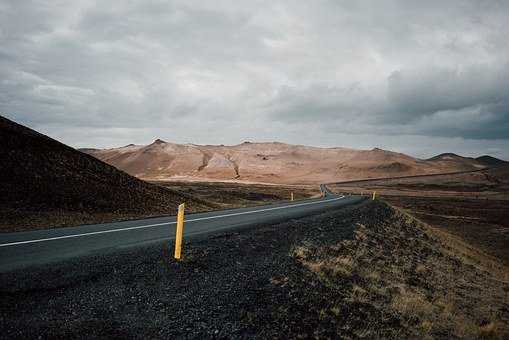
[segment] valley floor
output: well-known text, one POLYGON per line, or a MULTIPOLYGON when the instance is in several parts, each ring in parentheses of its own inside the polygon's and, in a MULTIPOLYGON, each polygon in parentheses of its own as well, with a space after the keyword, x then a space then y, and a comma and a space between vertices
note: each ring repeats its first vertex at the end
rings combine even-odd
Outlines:
POLYGON ((287 185, 259 184, 251 184, 220 182, 179 182, 157 181, 151 183, 168 188, 177 192, 199 198, 205 200, 225 209, 245 207, 262 204, 274 203, 281 201, 289 200, 293 191, 295 200, 313 197, 319 195, 319 185, 297 185, 293 186, 287 185))
POLYGON ((101 223, 160 216, 171 216, 177 213, 175 206, 181 203, 188 203, 186 212, 199 212, 253 206, 290 200, 292 191, 296 200, 319 195, 319 186, 295 186, 225 183, 174 182, 152 182, 164 193, 166 187, 171 200, 166 204, 165 196, 161 195, 155 207, 148 202, 144 202, 131 208, 116 208, 117 203, 113 201, 104 206, 104 201, 97 197, 96 204, 86 207, 70 203, 68 208, 56 208, 52 205, 42 205, 33 206, 28 203, 24 204, 17 204, 22 207, 14 208, 0 204, 0 232, 11 232, 101 223))
POLYGON ((134 338, 338 338, 422 338, 427 336, 444 339, 457 338, 507 338, 509 334, 509 278, 507 268, 495 261, 476 261, 463 242, 449 238, 382 202, 366 201, 359 205, 272 225, 262 225, 248 230, 211 236, 206 239, 187 241, 184 247, 184 261, 176 262, 169 257, 172 246, 166 242, 138 248, 125 249, 114 255, 89 257, 54 265, 0 275, 0 338, 87 338, 107 337, 134 338))

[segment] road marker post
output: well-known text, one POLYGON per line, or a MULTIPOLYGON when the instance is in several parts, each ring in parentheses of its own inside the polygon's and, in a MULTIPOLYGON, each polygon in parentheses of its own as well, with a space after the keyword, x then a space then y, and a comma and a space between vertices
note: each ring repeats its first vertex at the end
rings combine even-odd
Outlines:
POLYGON ((376 191, 373 192, 372 200, 375 200, 376 196, 376 191))
POLYGON ((174 255, 175 259, 180 260, 181 258, 181 252, 183 233, 184 223, 184 219, 185 203, 183 203, 178 206, 177 224, 176 229, 175 246, 175 250, 174 255))
POLYGON ((294 194, 295 193, 291 192, 291 201, 294 201, 294 194))

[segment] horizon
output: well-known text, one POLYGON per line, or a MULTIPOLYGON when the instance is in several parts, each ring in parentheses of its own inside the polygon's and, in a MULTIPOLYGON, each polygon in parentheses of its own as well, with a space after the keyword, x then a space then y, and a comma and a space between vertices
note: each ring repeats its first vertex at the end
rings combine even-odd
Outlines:
MULTIPOLYGON (((245 144, 282 144, 303 147, 308 147, 326 149, 342 148, 363 151, 372 151, 377 150, 401 153, 396 151, 382 148, 376 146, 370 149, 350 148, 339 146, 320 146, 300 144, 296 144, 278 141, 257 141, 247 140, 234 144, 203 144, 187 142, 185 143, 177 143, 172 141, 164 140, 160 138, 155 138, 151 143, 137 144, 132 143, 125 145, 100 148, 88 147, 82 147, 76 148, 77 150, 84 149, 95 149, 99 150, 118 149, 132 146, 145 147, 154 144, 159 141, 168 144, 203 146, 216 146, 233 147, 245 144)), ((472 156, 468 156, 454 153, 455 152, 442 152, 426 158, 422 158, 409 154, 408 155, 418 159, 426 160, 435 157, 446 155, 453 155, 466 158, 474 158, 474 159, 487 156, 506 161, 505 159, 500 158, 487 154, 481 154, 472 156)))
POLYGON ((304 2, 219 2, 213 5, 196 1, 172 1, 167 3, 119 2, 105 4, 84 0, 65 7, 54 1, 27 5, 12 1, 0 7, 0 42, 4 48, 0 54, 0 111, 7 117, 76 148, 92 147, 101 148, 131 144, 143 144, 155 138, 183 143, 235 145, 245 140, 276 141, 320 147, 344 147, 358 149, 381 148, 424 159, 445 151, 471 157, 485 154, 509 160, 509 46, 506 42, 509 29, 505 23, 509 9, 509 3, 465 1, 440 2, 394 1, 382 4, 363 1, 353 3, 324 1, 312 4, 304 2))
POLYGON ((100 150, 117 149, 132 146, 147 146, 159 141, 166 143, 184 145, 209 146, 222 146, 231 147, 240 145, 245 143, 260 144, 277 143, 298 146, 329 149, 340 148, 367 151, 378 149, 391 152, 400 153, 410 156, 417 159, 426 160, 435 157, 447 154, 451 154, 467 158, 477 158, 487 156, 499 159, 499 160, 508 161, 508 159, 487 153, 482 153, 476 154, 472 153, 468 154, 464 154, 443 150, 437 150, 437 152, 424 156, 420 156, 405 152, 400 151, 393 149, 389 149, 379 146, 375 146, 368 148, 350 147, 338 145, 334 146, 326 146, 292 143, 279 140, 249 140, 245 139, 239 142, 230 144, 220 143, 205 143, 183 142, 177 142, 170 140, 157 137, 153 138, 149 142, 135 143, 130 143, 122 145, 86 146, 75 146, 68 144, 49 134, 38 130, 34 128, 16 121, 1 112, 0 116, 4 116, 14 122, 22 125, 72 147, 77 150, 84 149, 96 149, 100 150))

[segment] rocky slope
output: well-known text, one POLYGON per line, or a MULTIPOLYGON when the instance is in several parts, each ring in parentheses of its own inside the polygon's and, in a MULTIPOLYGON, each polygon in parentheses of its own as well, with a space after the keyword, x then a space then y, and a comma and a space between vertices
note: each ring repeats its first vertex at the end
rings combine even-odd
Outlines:
POLYGON ((7 231, 108 221, 113 219, 166 214, 175 214, 178 204, 186 201, 190 211, 209 209, 209 204, 174 191, 144 182, 92 157, 0 116, 0 231, 7 231))
POLYGON ((221 146, 169 143, 159 139, 148 145, 128 145, 124 147, 109 149, 83 149, 81 150, 142 179, 161 180, 182 178, 187 179, 238 180, 277 183, 320 183, 369 178, 389 177, 474 170, 483 168, 492 164, 493 160, 467 158, 449 154, 445 154, 426 160, 417 159, 404 154, 375 148, 371 150, 359 150, 344 148, 322 148, 273 142, 267 143, 254 143, 246 142, 233 146, 221 146))

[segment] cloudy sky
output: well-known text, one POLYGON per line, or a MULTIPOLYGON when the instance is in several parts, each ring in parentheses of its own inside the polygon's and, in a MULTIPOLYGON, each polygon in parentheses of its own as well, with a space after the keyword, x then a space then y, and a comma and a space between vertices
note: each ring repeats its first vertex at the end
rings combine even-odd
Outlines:
POLYGON ((425 158, 444 151, 468 155, 490 154, 509 160, 509 1, 337 1, 216 1, 115 1, 42 1, 2 0, 0 4, 0 113, 75 147, 110 147, 133 143, 146 144, 157 138, 175 142, 235 144, 245 141, 279 141, 320 146, 343 146, 359 148, 381 147, 425 158))

